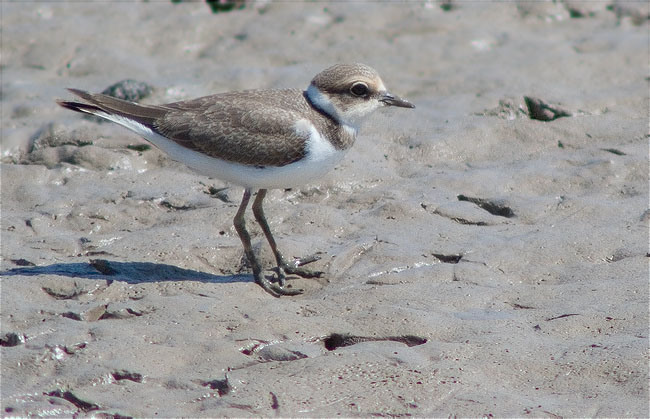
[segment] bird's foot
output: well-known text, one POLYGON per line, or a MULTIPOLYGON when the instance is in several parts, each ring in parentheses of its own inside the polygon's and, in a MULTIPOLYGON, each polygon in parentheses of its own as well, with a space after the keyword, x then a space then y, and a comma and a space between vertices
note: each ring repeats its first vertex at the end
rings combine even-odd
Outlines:
POLYGON ((291 296, 298 295, 303 293, 303 289, 289 289, 284 287, 284 281, 280 281, 280 285, 275 284, 271 283, 261 272, 255 275, 255 279, 256 283, 262 287, 266 292, 275 297, 287 296, 291 296))
POLYGON ((296 275, 305 278, 318 278, 323 276, 325 272, 311 270, 301 267, 307 264, 314 262, 320 259, 320 257, 316 255, 312 255, 307 257, 296 259, 290 262, 286 262, 283 258, 276 269, 278 274, 277 279, 281 286, 283 286, 286 280, 286 274, 296 275))

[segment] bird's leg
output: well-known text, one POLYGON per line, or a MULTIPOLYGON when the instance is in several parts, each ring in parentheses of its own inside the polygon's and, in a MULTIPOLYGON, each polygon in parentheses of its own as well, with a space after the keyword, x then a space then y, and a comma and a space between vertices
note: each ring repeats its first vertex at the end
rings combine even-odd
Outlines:
POLYGON ((306 278, 322 277, 323 272, 317 271, 313 271, 299 267, 303 265, 319 259, 314 256, 303 260, 299 259, 291 264, 286 261, 278 249, 276 242, 273 236, 265 216, 263 209, 263 200, 267 193, 267 189, 259 189, 256 197, 252 206, 253 212, 256 220, 261 227, 275 256, 278 269, 278 280, 283 287, 285 281, 285 273, 297 275, 306 278))
POLYGON ((264 290, 275 297, 279 297, 282 295, 295 295, 301 293, 301 290, 286 290, 271 283, 264 277, 261 265, 257 259, 252 248, 250 236, 245 225, 245 214, 251 195, 251 189, 245 188, 242 201, 234 218, 233 223, 242 243, 247 258, 252 267, 255 280, 264 290))

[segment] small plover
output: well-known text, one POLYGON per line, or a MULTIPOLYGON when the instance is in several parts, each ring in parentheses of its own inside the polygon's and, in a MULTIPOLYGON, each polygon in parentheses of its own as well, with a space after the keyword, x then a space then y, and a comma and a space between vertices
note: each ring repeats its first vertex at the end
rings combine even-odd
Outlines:
POLYGON ((324 70, 313 78, 307 89, 251 90, 223 93, 191 100, 159 105, 136 104, 101 94, 94 94, 75 89, 68 90, 86 102, 57 101, 59 105, 75 111, 94 115, 114 122, 138 134, 174 159, 205 175, 244 187, 243 198, 234 219, 234 226, 242 242, 245 254, 252 268, 255 281, 272 296, 300 294, 302 290, 285 287, 286 273, 307 277, 317 277, 323 273, 302 269, 303 261, 287 262, 279 251, 264 214, 262 203, 268 189, 293 187, 319 179, 335 166, 353 144, 362 120, 380 106, 415 107, 411 103, 388 92, 377 72, 371 67, 361 64, 338 64, 324 70), (263 275, 262 267, 254 253, 244 217, 252 193, 256 190, 257 194, 252 206, 254 216, 263 231, 277 261, 277 284, 270 281, 263 275))

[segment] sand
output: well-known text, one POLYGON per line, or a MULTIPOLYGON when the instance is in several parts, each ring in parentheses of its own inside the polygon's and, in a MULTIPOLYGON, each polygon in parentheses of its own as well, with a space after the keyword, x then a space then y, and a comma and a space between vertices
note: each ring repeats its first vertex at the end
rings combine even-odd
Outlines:
MULTIPOLYGON (((648 12, 647 3, 566 2, 460 3, 260 3, 216 15, 203 3, 2 3, 2 33, 1 402, 3 416, 202 417, 239 416, 477 416, 540 417, 587 416, 648 417, 648 12), (304 295, 273 299, 252 281, 232 220, 243 190, 191 172, 120 127, 85 118, 56 106, 55 99, 71 97, 65 86, 100 91, 123 79, 135 79, 154 87, 146 103, 160 103, 247 88, 306 87, 312 76, 335 62, 363 62, 377 68, 388 88, 416 104, 416 110, 384 109, 371 118, 341 165, 315 185, 269 192, 265 210, 283 252, 290 257, 320 254, 313 267, 327 272, 323 280, 292 279, 304 295), (547 121, 532 119, 526 103, 537 103, 547 121)), ((250 224, 256 248, 269 268, 273 259, 259 229, 250 224)))

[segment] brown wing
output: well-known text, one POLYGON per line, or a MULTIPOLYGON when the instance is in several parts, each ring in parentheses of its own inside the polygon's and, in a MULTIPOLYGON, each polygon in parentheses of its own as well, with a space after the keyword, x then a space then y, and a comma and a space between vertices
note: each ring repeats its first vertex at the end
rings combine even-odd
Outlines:
POLYGON ((68 90, 88 102, 57 101, 60 105, 74 111, 100 115, 104 113, 117 115, 133 120, 190 149, 204 153, 210 156, 238 163, 263 166, 282 166, 298 160, 306 155, 305 143, 308 138, 308 133, 297 133, 293 128, 294 122, 310 112, 300 90, 265 90, 227 93, 159 106, 137 104, 101 94, 93 94, 75 89, 68 90))
POLYGON ((153 129, 163 135, 188 148, 202 152, 210 156, 244 164, 278 166, 282 166, 298 160, 306 155, 305 144, 308 138, 308 133, 297 133, 293 127, 296 120, 303 118, 300 108, 301 93, 289 90, 283 91, 252 91, 228 93, 164 105, 169 111, 154 122, 153 129))

